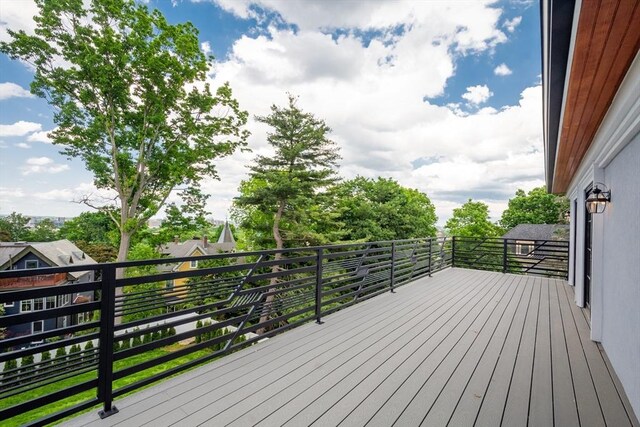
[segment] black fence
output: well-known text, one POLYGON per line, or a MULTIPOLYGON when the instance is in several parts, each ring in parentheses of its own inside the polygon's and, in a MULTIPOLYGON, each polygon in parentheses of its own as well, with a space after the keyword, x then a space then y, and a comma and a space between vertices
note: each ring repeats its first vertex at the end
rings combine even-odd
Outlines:
POLYGON ((569 249, 569 242, 554 240, 533 240, 463 237, 452 237, 453 266, 457 267, 520 274, 531 274, 568 279, 569 249))
POLYGON ((0 328, 5 329, 5 338, 0 341, 0 420, 16 424, 52 422, 97 405, 102 405, 101 417, 117 411, 112 402, 116 398, 309 321, 321 322, 326 315, 451 266, 566 278, 568 246, 565 242, 540 243, 523 255, 523 244, 497 239, 427 238, 398 241, 365 243, 117 263, 0 272, 0 303, 10 307, 20 307, 18 313, 0 316, 0 328), (39 283, 78 271, 87 271, 92 280, 82 283, 37 287, 39 283), (25 282, 34 288, 23 289, 25 282))

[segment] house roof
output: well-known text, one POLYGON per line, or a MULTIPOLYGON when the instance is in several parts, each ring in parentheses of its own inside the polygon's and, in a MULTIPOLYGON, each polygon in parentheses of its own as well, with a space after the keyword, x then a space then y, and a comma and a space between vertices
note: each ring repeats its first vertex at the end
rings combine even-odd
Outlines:
POLYGON ((541 0, 543 113, 546 178, 548 192, 563 193, 567 191, 594 139, 629 69, 640 49, 640 33, 637 29, 640 13, 635 1, 615 0, 607 2, 577 2, 573 0, 541 0))
POLYGON ((197 238, 190 239, 183 242, 171 242, 160 246, 159 250, 161 254, 175 258, 191 256, 196 249, 206 255, 211 255, 223 252, 230 252, 234 250, 236 246, 235 240, 231 231, 229 224, 226 222, 217 243, 211 243, 205 238, 201 239, 197 238))
MULTIPOLYGON (((94 264, 98 263, 67 239, 48 242, 0 242, 0 270, 5 269, 29 253, 32 253, 50 265, 60 267, 74 265, 85 265, 94 264)), ((76 280, 89 272, 87 271, 80 271, 67 273, 76 280)))
POLYGON ((563 234, 568 232, 570 226, 562 224, 520 224, 510 230, 505 234, 502 237, 506 239, 530 240, 534 241, 545 240, 564 240, 563 234))

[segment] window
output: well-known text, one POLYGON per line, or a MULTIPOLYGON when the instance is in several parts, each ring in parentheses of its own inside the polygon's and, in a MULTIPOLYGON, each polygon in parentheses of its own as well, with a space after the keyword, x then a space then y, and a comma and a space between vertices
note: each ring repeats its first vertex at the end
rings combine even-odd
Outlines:
POLYGON ((173 289, 174 287, 174 280, 166 280, 165 285, 166 289, 173 289))
POLYGON ((531 256, 534 249, 534 242, 530 241, 517 241, 516 244, 516 254, 518 255, 527 256, 531 256))
POLYGON ((37 260, 28 260, 26 261, 25 262, 25 268, 28 269, 32 269, 40 267, 37 260))
MULTIPOLYGON (((36 321, 32 323, 32 334, 35 334, 42 333, 44 329, 43 326, 43 322, 41 319, 40 321, 36 321)), ((33 341, 33 343, 40 343, 44 341, 40 340, 38 341, 33 341)))
POLYGON ((51 309, 56 308, 56 297, 54 296, 48 296, 50 297, 46 297, 46 309, 51 309))
POLYGON ((59 301, 58 306, 60 307, 64 306, 69 305, 70 301, 70 295, 68 294, 64 295, 59 296, 59 301))
POLYGON ((14 307, 14 304, 16 303, 12 302, 6 302, 8 303, 4 303, 4 307, 14 307))
POLYGON ((190 262, 190 268, 197 268, 198 266, 198 262, 197 260, 193 260, 191 261, 190 262))
POLYGON ((80 312, 82 313, 78 313, 77 318, 77 324, 85 323, 89 321, 90 319, 89 313, 85 312, 80 312))
POLYGON ((45 298, 36 298, 38 299, 34 299, 33 308, 34 311, 39 311, 44 309, 44 302, 45 298))
POLYGON ((31 312, 33 308, 33 300, 25 300, 21 301, 21 312, 31 312))

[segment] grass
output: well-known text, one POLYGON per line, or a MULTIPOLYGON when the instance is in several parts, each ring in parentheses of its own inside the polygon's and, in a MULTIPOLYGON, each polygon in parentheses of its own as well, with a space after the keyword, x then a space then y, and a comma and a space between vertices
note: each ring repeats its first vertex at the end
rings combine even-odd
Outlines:
MULTIPOLYGON (((42 406, 21 414, 8 420, 3 421, 2 427, 19 426, 83 402, 90 400, 96 396, 96 389, 91 389, 48 405, 42 406)), ((0 404, 0 409, 6 408, 93 379, 97 378, 97 369, 61 381, 24 392, 17 395, 1 399, 0 404)), ((181 365, 210 353, 208 350, 201 350, 178 358, 166 363, 155 366, 115 381, 113 386, 114 390, 164 371, 173 367, 181 365)), ((150 351, 121 360, 114 363, 114 372, 170 353, 185 347, 178 344, 150 351)), ((101 405, 97 405, 94 409, 90 409, 84 412, 98 409, 101 405)), ((83 412, 78 412, 74 417, 83 412)))

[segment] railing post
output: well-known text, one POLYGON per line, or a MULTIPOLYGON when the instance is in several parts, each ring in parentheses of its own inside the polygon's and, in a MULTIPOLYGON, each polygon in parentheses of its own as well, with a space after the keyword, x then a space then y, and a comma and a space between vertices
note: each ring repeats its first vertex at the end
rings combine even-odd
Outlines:
POLYGON ((432 246, 433 238, 429 238, 429 248, 428 267, 428 276, 431 277, 432 275, 432 246))
POLYGON ((507 271, 507 265, 508 261, 507 252, 507 239, 503 239, 503 273, 506 273, 507 271))
POLYGON ((394 240, 391 244, 391 270, 390 275, 391 273, 390 282, 390 291, 391 293, 395 293, 394 289, 395 283, 395 267, 396 255, 395 246, 395 242, 394 240))
POLYGON ((106 265, 102 268, 101 289, 100 331, 99 336, 99 361, 98 384, 98 397, 103 403, 103 410, 99 411, 100 418, 105 418, 118 412, 118 409, 112 404, 113 378, 113 358, 115 307, 116 283, 116 269, 110 265, 106 265))
POLYGON ((452 250, 451 267, 454 268, 455 268, 455 248, 456 236, 453 236, 452 239, 452 250))
POLYGON ((322 313, 322 284, 323 266, 322 268, 323 260, 323 249, 318 247, 317 251, 316 262, 316 295, 315 299, 316 309, 316 323, 321 324, 323 323, 321 319, 322 313))

